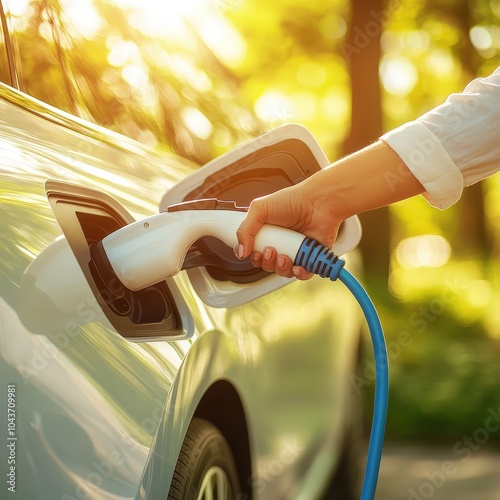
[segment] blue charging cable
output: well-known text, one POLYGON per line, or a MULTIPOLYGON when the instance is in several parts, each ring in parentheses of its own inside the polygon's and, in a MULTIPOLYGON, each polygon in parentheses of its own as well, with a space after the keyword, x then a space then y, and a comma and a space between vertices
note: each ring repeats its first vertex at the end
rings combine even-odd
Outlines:
POLYGON ((384 335, 377 312, 369 296, 360 283, 344 267, 345 262, 327 247, 310 238, 305 238, 296 256, 294 265, 300 266, 308 271, 333 281, 339 279, 351 292, 359 303, 367 321, 373 345, 374 353, 376 374, 374 404, 374 410, 365 473, 361 495, 361 500, 373 500, 375 495, 382 453, 387 413, 389 389, 388 376, 388 361, 384 335))

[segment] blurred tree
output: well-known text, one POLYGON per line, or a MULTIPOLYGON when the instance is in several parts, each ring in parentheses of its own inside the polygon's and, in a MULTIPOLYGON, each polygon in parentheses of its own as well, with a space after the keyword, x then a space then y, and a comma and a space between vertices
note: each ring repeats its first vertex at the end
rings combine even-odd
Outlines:
MULTIPOLYGON (((379 69, 381 54, 380 40, 388 13, 384 0, 351 0, 351 17, 348 33, 343 46, 343 51, 348 64, 351 80, 351 118, 350 131, 343 145, 344 154, 352 153, 364 147, 382 135, 382 114, 379 69)), ((389 212, 386 207, 366 213, 360 215, 363 226, 363 237, 360 244, 364 259, 365 275, 369 280, 378 284, 386 283, 388 278, 390 249, 389 245, 390 235, 389 212)))
MULTIPOLYGON (((478 183, 465 190, 462 196, 458 209, 458 226, 454 241, 457 255, 462 255, 466 257, 479 256, 483 262, 490 256, 492 248, 492 239, 487 231, 484 206, 484 183, 478 183), (467 240, 467 245, 463 245, 465 235, 467 240)), ((460 41, 454 48, 468 82, 478 75, 483 59, 472 43, 470 35, 472 28, 478 23, 471 0, 459 0, 451 10, 442 4, 437 5, 438 15, 457 26, 460 41)))
MULTIPOLYGON (((235 100, 237 80, 231 69, 223 65, 187 20, 170 3, 164 6, 179 31, 177 39, 168 38, 168 29, 163 36, 150 34, 150 25, 159 13, 143 10, 140 4, 120 8, 121 0, 87 0, 83 2, 54 0, 30 0, 21 11, 8 11, 23 73, 23 87, 29 94, 70 113, 90 120, 143 142, 169 150, 198 163, 205 163, 225 149, 262 132, 262 127, 252 110, 235 100)), ((216 30, 217 17, 212 13, 216 30)))
MULTIPOLYGON (((385 91, 384 98, 385 118, 389 128, 414 118, 431 108, 443 102, 450 93, 461 91, 467 83, 477 76, 491 72, 496 67, 495 56, 498 52, 499 41, 495 34, 495 26, 500 18, 497 3, 486 0, 461 0, 453 3, 453 9, 449 0, 427 0, 419 3, 402 2, 397 10, 391 17, 388 28, 383 38, 384 49, 383 70, 385 91), (403 91, 395 84, 396 77, 402 82, 408 81, 408 88, 403 91)), ((433 223, 420 223, 420 231, 443 232, 452 242, 452 246, 457 257, 478 257, 485 260, 491 253, 493 235, 485 217, 484 198, 485 183, 480 183, 465 190, 460 203, 440 216, 438 227, 432 227, 433 223)), ((395 210, 404 210, 403 206, 395 210)))
MULTIPOLYGON (((449 0, 427 0, 419 16, 420 22, 424 23, 429 17, 457 30, 457 42, 450 47, 452 54, 459 62, 464 82, 469 82, 479 74, 484 59, 472 43, 470 34, 473 27, 481 21, 477 15, 478 6, 481 2, 466 0, 455 1, 451 10, 449 0)), ((478 183, 465 190, 457 209, 458 214, 456 229, 450 235, 456 255, 465 257, 478 256, 483 260, 490 255, 492 247, 492 239, 487 231, 484 210, 484 183, 478 183), (464 235, 467 239, 464 246, 464 235)))
POLYGON ((346 134, 346 128, 350 118, 350 91, 346 64, 340 45, 347 28, 345 19, 349 6, 349 0, 331 0, 327 5, 321 0, 304 1, 300 0, 270 2, 266 0, 253 0, 249 2, 230 2, 231 6, 224 11, 224 16, 236 26, 246 44, 246 55, 234 69, 241 82, 238 88, 238 94, 243 100, 252 104, 258 116, 269 129, 287 122, 299 122, 310 130, 332 160, 341 154, 341 143, 346 134))

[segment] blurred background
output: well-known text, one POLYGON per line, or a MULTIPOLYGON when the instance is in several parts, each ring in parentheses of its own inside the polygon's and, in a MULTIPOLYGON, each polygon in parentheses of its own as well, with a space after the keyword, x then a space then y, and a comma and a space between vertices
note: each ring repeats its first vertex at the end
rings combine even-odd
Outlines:
MULTIPOLYGON (((493 0, 406 0, 387 2, 380 0, 220 0, 11 0, 7 18, 16 32, 15 47, 25 59, 24 80, 27 91, 46 102, 162 150, 173 152, 199 165, 282 123, 299 122, 310 129, 332 161, 377 139, 384 132, 414 118, 444 101, 450 93, 461 91, 472 78, 490 74, 500 63, 500 2, 493 0), (112 4, 123 8, 118 19, 112 4)), ((376 303, 386 328, 391 368, 391 393, 387 437, 394 442, 442 443, 448 448, 483 425, 491 412, 500 413, 500 176, 495 176, 466 190, 460 202, 444 212, 431 208, 421 196, 361 216, 364 227, 362 246, 365 271, 363 280, 376 303)), ((371 365, 367 358, 356 386, 373 390, 371 365)), ((500 446, 500 432, 490 432, 483 444, 500 446)), ((165 188, 159 184, 159 198, 165 188)))

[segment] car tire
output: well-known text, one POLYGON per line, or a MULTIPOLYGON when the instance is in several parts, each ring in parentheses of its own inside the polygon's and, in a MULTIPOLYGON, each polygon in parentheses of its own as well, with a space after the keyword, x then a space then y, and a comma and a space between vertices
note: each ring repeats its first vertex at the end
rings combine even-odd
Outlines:
POLYGON ((219 430, 209 421, 199 418, 194 418, 189 427, 184 440, 175 469, 173 478, 167 500, 202 500, 206 499, 221 500, 236 500, 239 496, 240 490, 237 466, 230 448, 226 440, 219 430))

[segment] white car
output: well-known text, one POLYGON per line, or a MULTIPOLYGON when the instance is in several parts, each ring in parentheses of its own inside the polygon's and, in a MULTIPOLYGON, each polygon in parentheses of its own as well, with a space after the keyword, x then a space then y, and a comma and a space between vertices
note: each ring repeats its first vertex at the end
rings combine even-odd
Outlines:
MULTIPOLYGON (((29 94, 21 74, 28 58, 16 49, 16 36, 26 35, 29 23, 8 34, 8 22, 1 23, 3 33, 0 97, 0 355, 1 406, 0 431, 4 444, 0 470, 3 480, 1 499, 14 491, 20 499, 80 500, 165 499, 249 500, 357 498, 359 472, 366 449, 360 448, 361 398, 352 380, 359 361, 362 318, 356 302, 341 285, 317 278, 303 282, 276 277, 235 258, 231 249, 213 238, 203 238, 190 248, 182 271, 174 277, 137 292, 104 285, 93 259, 92 246, 120 227, 183 201, 217 197, 245 207, 255 197, 300 181, 329 162, 305 129, 294 125, 281 127, 199 169, 177 155, 153 153, 149 147, 47 104, 29 94)), ((356 219, 346 222, 339 240, 341 254, 355 247, 360 235, 356 219)), ((52 88, 53 93, 67 93, 79 82, 71 77, 67 88, 52 88)), ((357 271, 357 255, 347 252, 348 267, 357 271)), ((60 3, 54 1, 32 2, 34 7, 60 3)), ((2 20, 7 18, 0 2, 2 20)), ((41 68, 40 79, 48 77, 41 68)))

